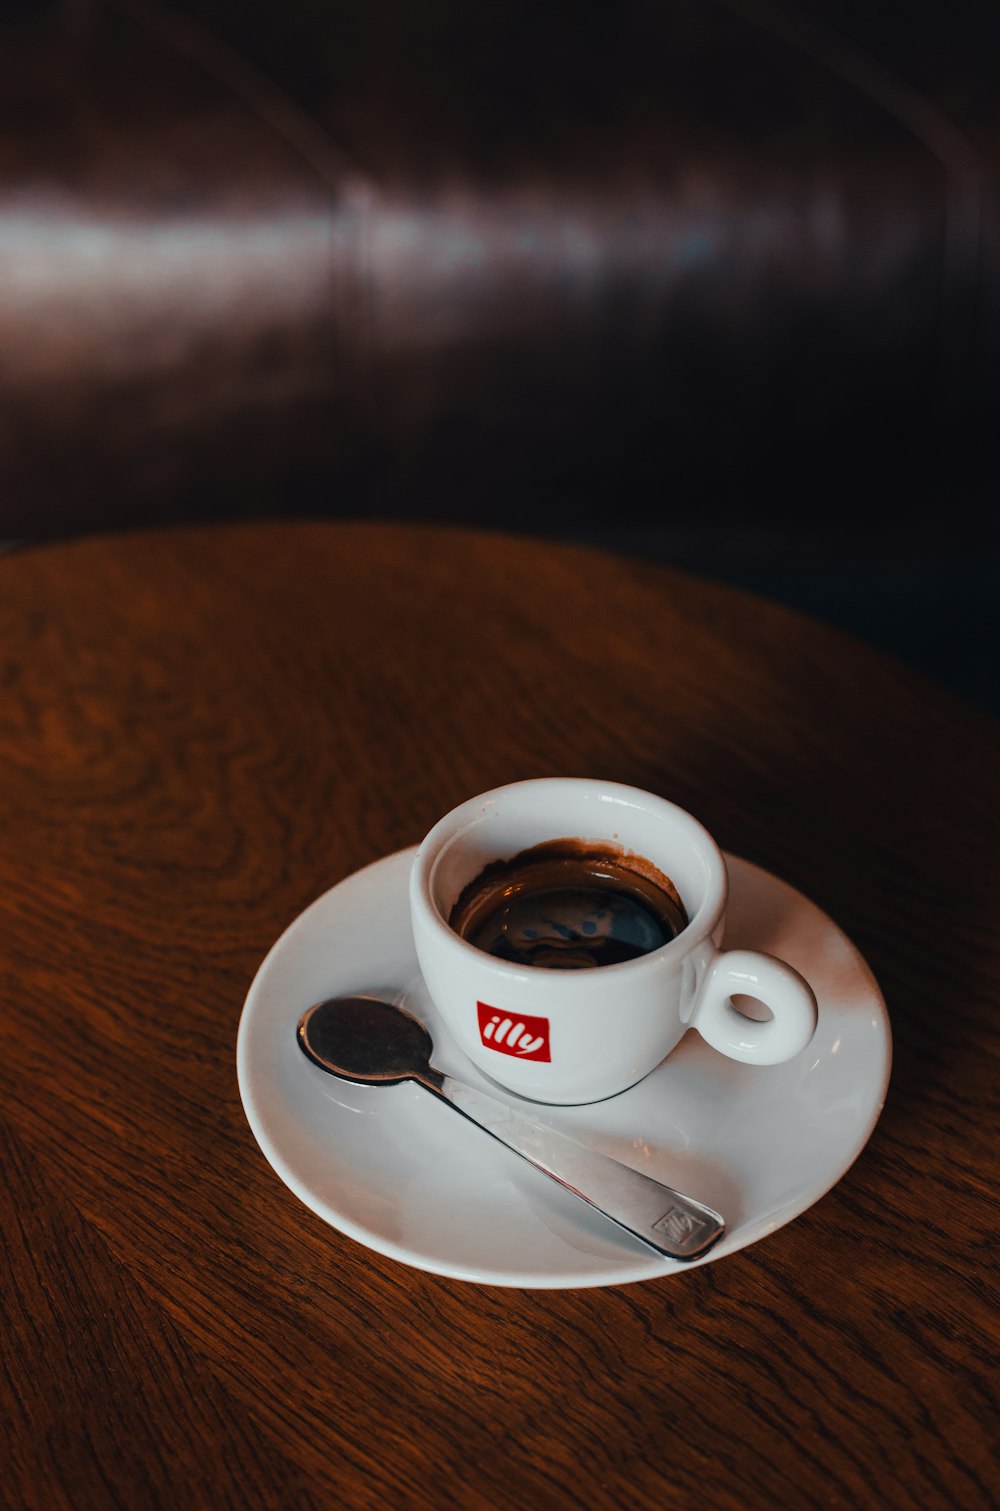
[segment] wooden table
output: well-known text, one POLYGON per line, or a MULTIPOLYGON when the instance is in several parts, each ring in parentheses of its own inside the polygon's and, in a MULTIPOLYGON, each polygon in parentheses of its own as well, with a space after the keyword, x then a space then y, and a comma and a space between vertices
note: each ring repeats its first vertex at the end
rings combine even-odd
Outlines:
POLYGON ((274 1507, 984 1507, 996 1502, 997 1182, 997 733, 987 717, 839 634, 728 589, 595 553, 429 529, 279 524, 107 538, 17 553, 0 561, 0 870, 4 1212, 3 1503, 15 1508, 274 1507), (233 1048, 246 988, 271 941, 310 900, 358 866, 416 840, 460 798, 520 776, 599 774, 665 793, 699 813, 725 846, 784 876, 834 916, 870 960, 892 1012, 896 1060, 888 1104, 868 1148, 831 1194, 767 1241, 677 1278, 609 1289, 537 1292, 470 1287, 385 1260, 323 1224, 280 1183, 255 1145, 238 1099, 233 1048))

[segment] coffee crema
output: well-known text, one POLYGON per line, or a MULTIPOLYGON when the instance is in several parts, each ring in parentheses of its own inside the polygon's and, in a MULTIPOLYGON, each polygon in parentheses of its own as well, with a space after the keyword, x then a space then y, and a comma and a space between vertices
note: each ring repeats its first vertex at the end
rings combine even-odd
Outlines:
POLYGON ((491 862, 463 889, 448 919, 451 928, 469 943, 499 959, 549 969, 587 969, 622 963, 646 955, 672 941, 689 922, 675 884, 649 861, 614 846, 568 838, 543 842, 510 859, 491 862))

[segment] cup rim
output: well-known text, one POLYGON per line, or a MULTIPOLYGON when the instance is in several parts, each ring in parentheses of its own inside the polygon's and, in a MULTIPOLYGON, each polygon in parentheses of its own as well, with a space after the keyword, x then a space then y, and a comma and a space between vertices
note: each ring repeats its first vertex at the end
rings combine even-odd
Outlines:
POLYGON ((586 778, 542 777, 505 784, 463 801, 435 823, 419 846, 411 875, 411 905, 419 905, 424 919, 444 945, 488 965, 492 974, 499 972, 511 979, 535 982, 561 974, 546 967, 505 961, 488 954, 459 935, 442 915, 432 892, 433 873, 447 843, 472 826, 468 819, 513 792, 528 787, 574 788, 578 791, 600 789, 602 793, 636 807, 657 807, 688 826, 709 868, 706 897, 680 933, 656 949, 633 959, 599 967, 601 980, 616 979, 674 960, 679 962, 707 938, 713 935, 725 912, 728 898, 728 874, 721 848, 701 822, 683 807, 644 789, 617 782, 586 778))

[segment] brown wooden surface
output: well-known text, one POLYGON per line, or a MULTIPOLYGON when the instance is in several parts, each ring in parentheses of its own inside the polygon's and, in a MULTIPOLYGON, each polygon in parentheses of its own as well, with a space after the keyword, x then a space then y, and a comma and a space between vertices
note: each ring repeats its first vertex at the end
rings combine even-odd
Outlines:
POLYGON ((730 590, 592 553, 477 535, 342 525, 270 525, 91 540, 0 559, 0 919, 4 1347, 0 1500, 14 1507, 556 1507, 987 1506, 996 1499, 997 1155, 996 727, 980 713, 841 636, 730 590), (869 1146, 837 1188, 800 1219, 755 1247, 679 1278, 600 1291, 518 1292, 452 1283, 385 1260, 322 1224, 275 1177, 253 1141, 238 1099, 233 1051, 244 992, 272 940, 317 893, 375 857, 416 840, 454 802, 499 782, 550 773, 604 775, 659 791, 698 812, 725 846, 783 875, 830 912, 864 951, 887 995, 896 1041, 891 1097, 869 1146))

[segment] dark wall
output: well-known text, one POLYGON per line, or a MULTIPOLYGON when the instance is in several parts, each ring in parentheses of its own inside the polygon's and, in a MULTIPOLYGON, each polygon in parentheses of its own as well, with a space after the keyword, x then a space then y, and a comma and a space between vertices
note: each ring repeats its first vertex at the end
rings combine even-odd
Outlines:
POLYGON ((971 2, 871 16, 870 7, 805 0, 793 6, 654 0, 493 3, 309 0, 250 8, 231 0, 188 0, 173 7, 83 1, 7 7, 0 28, 0 533, 35 536, 128 522, 278 512, 404 515, 667 541, 693 557, 753 541, 757 549, 833 549, 848 529, 875 543, 904 541, 949 549, 981 549, 991 530, 1000 335, 996 192, 1000 144, 1000 12, 971 2))

